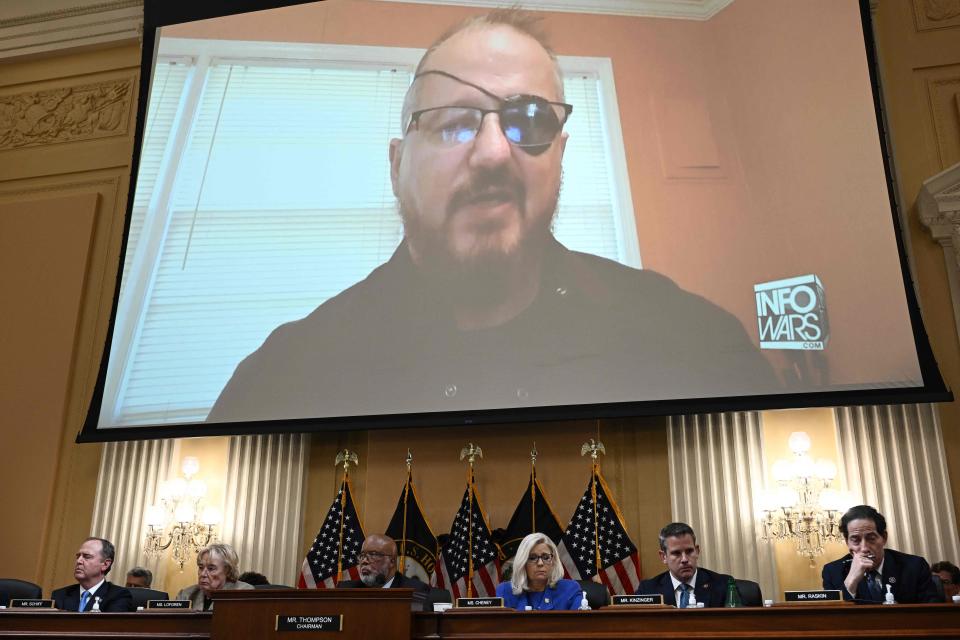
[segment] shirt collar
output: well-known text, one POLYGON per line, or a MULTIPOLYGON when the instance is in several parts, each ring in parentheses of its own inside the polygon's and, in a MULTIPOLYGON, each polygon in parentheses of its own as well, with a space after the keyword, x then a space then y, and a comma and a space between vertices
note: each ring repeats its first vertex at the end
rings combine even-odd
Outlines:
POLYGON ((86 590, 91 598, 97 590, 104 584, 106 578, 104 578, 89 589, 84 589, 80 584, 81 594, 86 590))
POLYGON ((382 588, 390 588, 395 579, 396 575, 394 575, 382 585, 382 588))
MULTIPOLYGON (((672 573, 669 573, 673 586, 674 593, 682 583, 682 582, 675 577, 672 573)), ((695 569, 695 571, 693 575, 687 583, 691 586, 695 588, 697 573, 698 570, 695 569)))

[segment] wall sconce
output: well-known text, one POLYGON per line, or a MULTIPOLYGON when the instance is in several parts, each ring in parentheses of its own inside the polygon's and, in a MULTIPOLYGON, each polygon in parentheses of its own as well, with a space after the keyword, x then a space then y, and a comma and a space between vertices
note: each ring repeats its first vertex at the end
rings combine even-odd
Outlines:
POLYGON ((851 496, 831 488, 837 473, 836 465, 830 460, 822 459, 814 461, 809 455, 811 440, 806 432, 793 432, 789 438, 788 445, 795 457, 791 460, 777 460, 772 467, 772 475, 779 488, 763 492, 759 500, 759 506, 762 513, 762 539, 766 541, 777 540, 789 540, 794 541, 798 554, 810 559, 810 566, 815 566, 815 558, 824 553, 823 544, 833 541, 844 542, 839 526, 841 515, 853 502, 851 496))
POLYGON ((190 456, 183 459, 181 468, 183 476, 161 483, 158 491, 160 503, 147 507, 145 514, 146 532, 144 550, 147 557, 156 558, 169 548, 173 557, 182 572, 186 559, 208 544, 216 540, 216 528, 222 520, 220 511, 214 507, 202 505, 207 493, 207 486, 203 481, 194 477, 199 471, 200 466, 198 458, 190 456))

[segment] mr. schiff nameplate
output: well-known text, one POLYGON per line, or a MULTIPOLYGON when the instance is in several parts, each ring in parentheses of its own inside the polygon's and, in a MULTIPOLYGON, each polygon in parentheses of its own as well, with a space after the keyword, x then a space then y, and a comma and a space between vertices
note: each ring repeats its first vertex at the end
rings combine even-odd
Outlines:
POLYGON ((486 597, 484 598, 456 598, 455 608, 500 608, 504 607, 503 597, 486 597))
POLYGON ((54 601, 51 599, 11 599, 9 604, 9 608, 39 609, 52 609, 54 606, 54 601))

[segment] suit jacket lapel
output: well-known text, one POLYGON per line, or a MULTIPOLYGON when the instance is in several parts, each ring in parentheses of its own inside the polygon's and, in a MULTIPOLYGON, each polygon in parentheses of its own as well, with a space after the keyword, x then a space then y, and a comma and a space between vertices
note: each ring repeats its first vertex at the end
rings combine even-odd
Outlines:
POLYGON ((75 584, 67 588, 65 592, 63 605, 65 610, 72 611, 78 611, 81 590, 79 585, 75 584))
POLYGON ((669 571, 665 573, 661 583, 661 592, 664 598, 664 605, 676 605, 677 601, 670 572, 669 571))
POLYGON ((886 593, 886 584, 890 584, 892 592, 896 593, 898 584, 900 577, 901 567, 898 565, 894 555, 889 550, 885 550, 883 571, 881 572, 882 583, 881 587, 884 597, 886 593))
POLYGON ((705 607, 713 606, 710 599, 712 577, 706 569, 698 568, 696 581, 694 591, 698 603, 703 602, 705 607))

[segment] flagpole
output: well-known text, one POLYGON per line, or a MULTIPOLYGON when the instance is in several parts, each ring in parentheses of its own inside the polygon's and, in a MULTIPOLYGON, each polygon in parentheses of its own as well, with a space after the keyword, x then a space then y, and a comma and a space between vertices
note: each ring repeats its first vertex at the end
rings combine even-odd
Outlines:
MULTIPOLYGON (((599 545, 598 517, 597 506, 597 494, 596 485, 599 466, 598 459, 598 454, 601 453, 605 454, 605 449, 603 443, 592 438, 588 442, 583 444, 581 450, 581 455, 590 454, 592 460, 591 495, 593 507, 593 516, 595 544, 595 561, 596 575, 599 576, 602 566, 599 545)), ((597 424, 599 430, 599 419, 597 424)))
POLYGON ((406 552, 407 526, 407 512, 409 491, 412 475, 412 453, 408 447, 406 460, 407 476, 404 492, 403 503, 403 513, 402 532, 400 557, 398 563, 398 571, 404 576, 406 552))
POLYGON ((530 453, 531 459, 531 532, 537 532, 536 521, 536 471, 535 466, 538 453, 535 442, 530 453))
POLYGON ((340 511, 339 534, 337 569, 337 577, 336 582, 342 581, 343 554, 343 536, 345 516, 346 494, 348 489, 349 467, 350 464, 356 465, 358 462, 358 456, 354 453, 346 449, 338 453, 335 459, 335 466, 343 465, 344 473, 342 485, 342 489, 340 493, 340 511))
POLYGON ((462 449, 460 453, 460 460, 468 459, 468 474, 467 478, 468 484, 468 554, 467 593, 467 597, 473 597, 473 591, 472 580, 474 571, 472 547, 473 517, 472 509, 473 503, 473 492, 474 480, 473 469, 475 460, 478 456, 482 459, 482 450, 472 443, 468 443, 468 446, 462 449))

